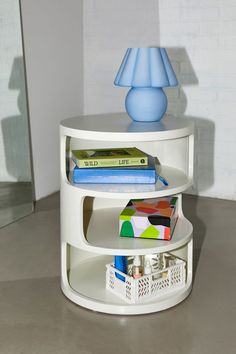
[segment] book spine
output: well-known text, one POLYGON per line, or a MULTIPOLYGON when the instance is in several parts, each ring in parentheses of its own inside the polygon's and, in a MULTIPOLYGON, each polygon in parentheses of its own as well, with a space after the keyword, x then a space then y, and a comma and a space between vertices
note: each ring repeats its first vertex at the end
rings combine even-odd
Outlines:
POLYGON ((152 184, 156 182, 156 176, 155 171, 148 171, 142 172, 140 171, 127 174, 126 170, 123 172, 119 171, 117 172, 101 171, 95 172, 95 170, 86 170, 75 168, 72 174, 72 178, 74 183, 96 183, 119 184, 152 184))
POLYGON ((110 167, 117 167, 138 166, 146 166, 148 163, 148 157, 136 157, 122 158, 102 159, 87 159, 79 160, 72 156, 73 161, 74 161, 79 168, 89 168, 110 167))

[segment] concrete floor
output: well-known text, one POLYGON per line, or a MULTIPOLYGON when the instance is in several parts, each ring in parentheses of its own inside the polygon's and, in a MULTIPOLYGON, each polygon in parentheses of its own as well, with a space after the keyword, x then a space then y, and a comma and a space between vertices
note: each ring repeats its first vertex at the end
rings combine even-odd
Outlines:
POLYGON ((59 220, 59 194, 57 193, 37 203, 36 212, 0 230, 0 354, 108 354, 232 354, 236 352, 236 209, 236 202, 189 196, 184 196, 184 206, 185 214, 194 224, 194 263, 195 275, 192 293, 186 300, 174 308, 154 314, 138 316, 119 316, 96 313, 77 306, 65 298, 60 289, 59 220))
POLYGON ((31 214, 33 209, 33 199, 32 182, 0 182, 0 228, 27 215, 31 214))

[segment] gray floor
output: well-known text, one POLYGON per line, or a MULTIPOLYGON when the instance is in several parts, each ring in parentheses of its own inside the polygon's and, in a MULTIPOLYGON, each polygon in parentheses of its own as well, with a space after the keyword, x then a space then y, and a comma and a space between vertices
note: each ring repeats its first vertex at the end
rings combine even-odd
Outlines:
POLYGON ((236 206, 235 202, 188 196, 184 196, 184 207, 186 216, 191 220, 194 226, 194 265, 195 273, 193 289, 190 297, 176 307, 156 314, 137 316, 118 316, 96 313, 77 306, 65 298, 60 289, 59 232, 59 195, 55 194, 37 203, 36 212, 0 230, 0 354, 7 354, 52 354, 91 354, 121 353, 126 354, 227 354, 236 353, 236 206))
POLYGON ((0 227, 4 226, 14 221, 19 219, 24 216, 32 213, 33 207, 33 199, 32 182, 0 182, 0 227))

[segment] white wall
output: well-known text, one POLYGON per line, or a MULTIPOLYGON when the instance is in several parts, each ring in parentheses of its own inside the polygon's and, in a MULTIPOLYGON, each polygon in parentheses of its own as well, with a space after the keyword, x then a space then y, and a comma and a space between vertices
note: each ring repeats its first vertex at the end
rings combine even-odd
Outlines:
POLYGON ((85 113, 124 111, 124 99, 127 89, 113 86, 113 81, 125 51, 127 47, 137 47, 154 45, 166 47, 173 63, 180 83, 180 88, 167 89, 169 100, 169 112, 179 115, 183 115, 195 120, 196 128, 196 139, 195 186, 190 192, 202 195, 230 199, 236 199, 236 166, 235 162, 236 142, 236 121, 235 117, 236 99, 236 0, 173 0, 145 1, 85 0, 84 6, 84 93, 85 113))
POLYGON ((76 115, 82 112, 83 89, 82 66, 82 0, 70 0, 66 1, 60 0, 21 0, 22 8, 23 26, 27 73, 30 117, 34 175, 36 196, 37 200, 59 189, 59 122, 67 117, 76 115))
POLYGON ((124 111, 124 99, 127 89, 115 87, 113 84, 115 77, 126 50, 129 47, 142 47, 159 44, 158 4, 157 0, 151 0, 147 1, 143 0, 86 0, 84 3, 84 112, 88 114, 104 112, 111 112, 124 111))
POLYGON ((22 44, 19 2, 18 0, 6 0, 0 2, 0 51, 1 55, 0 60, 0 148, 0 182, 31 181, 30 152, 29 144, 28 123, 27 108, 26 104, 25 87, 24 66, 22 56, 22 44))
POLYGON ((236 121, 235 117, 236 105, 236 0, 159 0, 159 10, 161 46, 168 47, 176 68, 178 77, 181 83, 181 88, 178 93, 170 98, 169 111, 191 117, 196 121, 196 150, 195 173, 195 187, 194 192, 203 195, 236 200, 236 121))

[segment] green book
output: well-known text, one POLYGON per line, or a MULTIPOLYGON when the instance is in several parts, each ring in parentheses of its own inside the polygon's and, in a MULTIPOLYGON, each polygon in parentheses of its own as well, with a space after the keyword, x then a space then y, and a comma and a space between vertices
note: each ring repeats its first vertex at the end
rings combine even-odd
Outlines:
POLYGON ((72 150, 72 159, 76 165, 80 168, 118 167, 133 166, 148 166, 148 155, 142 151, 134 147, 131 148, 120 148, 98 149, 72 150))

